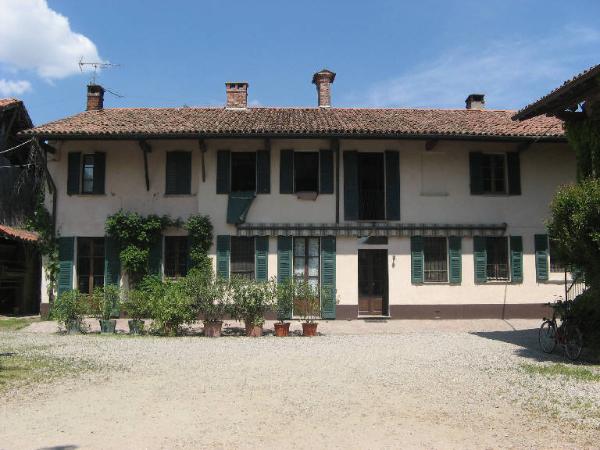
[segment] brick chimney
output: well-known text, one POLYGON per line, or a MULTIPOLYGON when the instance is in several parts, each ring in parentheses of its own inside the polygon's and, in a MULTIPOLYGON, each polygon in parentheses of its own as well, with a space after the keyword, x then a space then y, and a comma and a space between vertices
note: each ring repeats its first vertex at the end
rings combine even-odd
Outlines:
POLYGON ((312 83, 316 85, 318 96, 318 107, 331 107, 331 85, 334 81, 336 74, 326 69, 323 69, 313 75, 312 83))
POLYGON ((95 84, 89 84, 87 87, 87 104, 86 111, 95 110, 102 110, 103 108, 104 93, 105 91, 103 87, 99 85, 95 84))
POLYGON ((466 109, 473 110, 483 110, 485 109, 485 105, 484 94, 471 94, 467 97, 466 102, 466 109))
POLYGON ((248 84, 247 82, 226 82, 226 108, 247 108, 248 84))

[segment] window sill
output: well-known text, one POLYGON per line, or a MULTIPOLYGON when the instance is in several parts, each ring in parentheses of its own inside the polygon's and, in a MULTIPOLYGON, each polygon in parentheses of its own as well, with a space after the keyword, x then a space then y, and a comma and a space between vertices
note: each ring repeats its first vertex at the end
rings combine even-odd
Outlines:
POLYGON ((194 197, 198 194, 193 193, 189 194, 165 194, 167 193, 163 194, 163 197, 167 198, 171 198, 188 197, 194 197))
POLYGON ((73 197, 104 197, 108 195, 105 193, 100 194, 92 193, 79 193, 75 194, 67 194, 68 196, 73 197))
POLYGON ((423 197, 447 197, 450 195, 446 192, 447 193, 423 193, 423 191, 420 195, 423 197))

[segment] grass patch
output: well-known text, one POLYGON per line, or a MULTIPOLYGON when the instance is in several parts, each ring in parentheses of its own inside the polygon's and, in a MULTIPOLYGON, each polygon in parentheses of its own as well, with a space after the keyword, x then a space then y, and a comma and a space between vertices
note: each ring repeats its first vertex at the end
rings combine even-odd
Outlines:
POLYGON ((32 323, 40 321, 39 317, 25 318, 15 318, 10 317, 6 318, 0 318, 0 331, 15 331, 26 327, 32 323))
POLYGON ((522 364, 521 366, 524 371, 530 374, 537 374, 549 377, 563 376, 583 381, 596 382, 600 382, 600 375, 587 368, 579 366, 572 366, 560 363, 555 364, 546 365, 526 364, 522 364))

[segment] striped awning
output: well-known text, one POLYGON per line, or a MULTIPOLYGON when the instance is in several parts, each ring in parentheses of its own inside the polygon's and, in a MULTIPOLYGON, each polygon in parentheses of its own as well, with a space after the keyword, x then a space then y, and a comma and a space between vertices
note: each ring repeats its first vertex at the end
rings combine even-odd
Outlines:
POLYGON ((408 237, 417 235, 426 236, 503 236, 507 227, 506 223, 496 224, 409 224, 378 222, 347 222, 338 224, 332 223, 311 224, 305 223, 245 223, 237 226, 237 235, 242 236, 347 236, 358 237, 375 236, 408 237))

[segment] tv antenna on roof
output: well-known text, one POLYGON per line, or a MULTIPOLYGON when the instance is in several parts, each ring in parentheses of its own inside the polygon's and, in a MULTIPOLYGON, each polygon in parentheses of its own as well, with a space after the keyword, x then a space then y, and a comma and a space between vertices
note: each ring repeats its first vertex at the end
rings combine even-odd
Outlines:
POLYGON ((90 66, 93 68, 93 72, 91 80, 91 84, 96 84, 97 73, 99 68, 100 69, 117 67, 121 66, 119 64, 115 64, 102 62, 85 62, 82 57, 78 64, 81 72, 83 73, 84 69, 84 66, 90 66))

